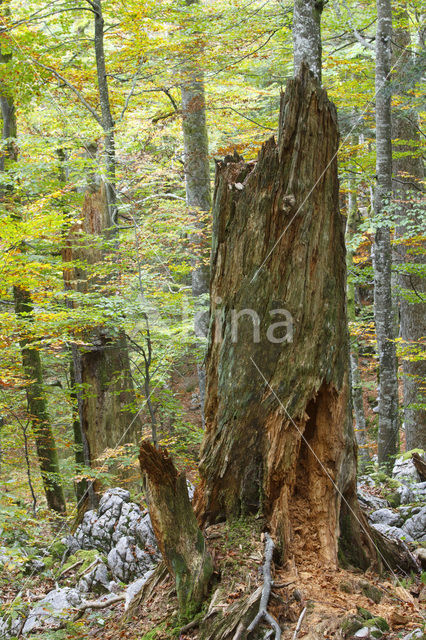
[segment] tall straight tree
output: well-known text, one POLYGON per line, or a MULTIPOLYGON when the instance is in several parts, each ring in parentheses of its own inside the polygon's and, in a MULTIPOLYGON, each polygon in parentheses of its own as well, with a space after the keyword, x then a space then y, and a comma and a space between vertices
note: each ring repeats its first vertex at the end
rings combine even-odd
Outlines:
MULTIPOLYGON (((355 431, 359 454, 360 467, 362 471, 369 459, 367 444, 366 429, 366 419, 363 402, 363 396, 362 383, 359 364, 359 346, 357 336, 352 336, 350 346, 350 363, 352 404, 355 423, 355 431)), ((350 247, 351 241, 358 228, 357 220, 358 216, 356 193, 356 186, 353 180, 349 180, 349 193, 347 207, 346 236, 346 263, 348 276, 347 285, 347 314, 349 322, 355 322, 356 318, 355 286, 350 277, 350 273, 354 266, 353 262, 354 252, 350 247)))
MULTIPOLYGON (((51 426, 43 383, 43 373, 40 352, 31 345, 31 339, 27 337, 20 340, 21 355, 24 374, 27 379, 26 392, 28 411, 32 424, 45 495, 49 508, 59 513, 65 513, 66 507, 63 490, 60 478, 59 467, 56 445, 51 426)), ((2 131, 3 151, 0 162, 0 171, 7 171, 7 162, 13 162, 17 160, 16 143, 17 129, 16 112, 13 98, 5 86, 0 85, 0 99, 3 124, 2 131)), ((17 285, 12 288, 15 310, 18 318, 26 320, 31 319, 33 312, 30 293, 21 286, 17 285)), ((11 59, 11 54, 4 55, 0 50, 0 63, 6 63, 11 59)))
MULTIPOLYGON (((379 420, 378 447, 378 464, 390 470, 398 450, 399 428, 398 405, 398 391, 396 350, 394 336, 391 278, 392 261, 391 234, 389 225, 382 221, 375 232, 373 257, 374 275, 374 312, 378 350, 379 372, 378 412, 379 420)), ((392 196, 392 145, 390 76, 391 64, 392 13, 390 0, 377 0, 376 65, 375 79, 376 97, 376 171, 377 183, 374 207, 376 220, 386 215, 386 206, 392 196)))
MULTIPOLYGON (((421 239, 407 247, 404 239, 409 224, 421 224, 418 202, 424 197, 424 164, 418 150, 420 140, 418 122, 418 115, 415 109, 403 109, 394 106, 392 121, 393 136, 398 142, 394 149, 393 171, 394 175, 393 188, 398 217, 395 235, 397 242, 395 247, 396 263, 398 271, 397 281, 400 291, 399 301, 400 319, 400 334, 409 349, 408 355, 402 359, 403 378, 404 421, 407 450, 418 448, 426 449, 426 420, 425 397, 423 388, 426 377, 426 359, 420 343, 426 334, 426 277, 420 272, 426 261, 426 248, 421 239), (414 354, 410 355, 410 347, 414 347, 414 354)), ((397 25, 393 33, 393 58, 395 62, 395 73, 394 77, 398 92, 408 100, 407 91, 404 87, 414 62, 411 46, 408 12, 396 8, 394 17, 397 25)))
MULTIPOLYGON (((85 336, 86 345, 81 349, 73 349, 73 362, 79 409, 79 419, 82 430, 83 442, 87 449, 87 456, 92 463, 108 448, 136 440, 138 424, 130 407, 135 400, 126 338, 122 330, 114 333, 100 328, 85 336)), ((105 59, 104 40, 104 20, 101 0, 89 1, 94 18, 94 43, 100 115, 70 83, 54 70, 48 68, 78 95, 79 99, 102 129, 105 176, 100 176, 98 171, 88 171, 87 184, 83 205, 81 231, 94 238, 95 248, 86 246, 78 241, 78 235, 71 230, 63 255, 65 260, 70 263, 75 259, 86 265, 100 264, 105 257, 98 240, 111 240, 115 238, 117 216, 115 130, 115 124, 111 107, 105 59)), ((65 275, 67 286, 83 292, 89 292, 91 287, 85 268, 76 267, 66 270, 65 275)), ((87 148, 89 159, 96 164, 98 151, 96 145, 89 144, 87 148)), ((95 497, 91 492, 92 502, 95 497)))
POLYGON ((325 2, 321 0, 294 0, 293 13, 293 29, 292 27, 293 38, 294 72, 297 73, 303 61, 320 81, 321 80, 322 70, 322 53, 321 30, 321 16, 325 2))
MULTIPOLYGON (((202 214, 209 212, 211 207, 211 194, 208 143, 208 135, 206 121, 206 111, 204 77, 202 68, 194 59, 193 53, 184 69, 185 78, 181 85, 182 109, 182 125, 184 144, 184 164, 186 195, 186 200, 188 207, 202 214)), ((197 222, 197 232, 194 236, 194 242, 198 255, 193 261, 191 277, 192 281, 192 294, 197 301, 207 297, 209 290, 209 269, 207 265, 203 264, 202 255, 205 251, 204 235, 207 225, 201 215, 197 222)), ((208 314, 205 305, 197 304, 194 326, 196 336, 206 338, 208 329, 208 314)), ((202 419, 204 423, 205 370, 204 365, 199 365, 198 370, 202 419)), ((198 4, 199 0, 185 0, 188 6, 198 4)))

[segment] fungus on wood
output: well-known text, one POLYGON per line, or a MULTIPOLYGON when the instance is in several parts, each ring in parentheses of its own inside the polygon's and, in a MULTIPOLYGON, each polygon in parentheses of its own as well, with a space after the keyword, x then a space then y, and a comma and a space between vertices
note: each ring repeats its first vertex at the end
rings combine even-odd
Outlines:
POLYGON ((186 477, 184 473, 179 473, 166 449, 157 449, 146 439, 140 447, 139 459, 141 470, 147 477, 147 494, 150 516, 156 538, 165 563, 175 582, 181 619, 188 620, 200 607, 207 594, 210 579, 213 572, 213 563, 202 533, 198 526, 188 494, 186 477))

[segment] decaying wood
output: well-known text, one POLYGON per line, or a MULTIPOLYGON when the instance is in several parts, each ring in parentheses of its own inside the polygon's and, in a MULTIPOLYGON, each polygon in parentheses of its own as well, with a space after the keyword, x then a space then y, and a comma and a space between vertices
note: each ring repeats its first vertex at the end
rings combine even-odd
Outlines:
POLYGON ((262 592, 262 587, 259 587, 255 592, 248 596, 243 597, 224 609, 217 601, 213 607, 209 608, 208 612, 200 624, 199 636, 200 640, 244 640, 246 637, 246 632, 247 626, 256 613, 262 592))
POLYGON ((323 563, 337 566, 338 536, 345 537, 351 563, 366 567, 376 552, 363 527, 356 495, 356 447, 349 407, 348 364, 348 339, 345 300, 346 281, 344 227, 339 208, 337 165, 338 135, 336 109, 308 69, 303 67, 299 76, 288 81, 286 93, 282 96, 278 142, 273 138, 264 144, 256 162, 245 162, 236 154, 216 163, 211 270, 211 318, 206 366, 206 428, 201 453, 201 482, 196 495, 196 511, 203 523, 211 523, 261 509, 269 521, 271 532, 289 558, 294 551, 295 529, 303 530, 302 536, 323 563))
POLYGON ((416 452, 413 452, 411 457, 415 467, 420 476, 422 482, 426 481, 426 463, 424 459, 416 452))
POLYGON ((250 624, 247 629, 248 633, 252 632, 259 623, 264 619, 272 626, 275 632, 275 639, 280 640, 281 636, 281 630, 277 622, 267 610, 269 600, 271 592, 272 584, 271 567, 274 548, 274 543, 269 534, 265 534, 265 558, 263 568, 263 572, 264 584, 262 590, 262 594, 258 613, 250 624))
POLYGON ((160 588, 162 583, 169 579, 169 572, 164 562, 163 561, 158 564, 153 573, 144 584, 139 592, 130 603, 122 619, 122 623, 126 624, 133 616, 137 615, 138 611, 142 608, 144 603, 150 599, 154 593, 160 588))
POLYGON ((190 620, 199 608, 207 594, 210 579, 213 572, 213 564, 202 533, 198 526, 193 509, 188 496, 186 477, 184 473, 178 473, 166 449, 157 449, 147 440, 142 443, 140 449, 139 460, 142 472, 147 475, 147 493, 149 509, 152 524, 163 559, 170 573, 174 577, 180 612, 182 619, 190 620))

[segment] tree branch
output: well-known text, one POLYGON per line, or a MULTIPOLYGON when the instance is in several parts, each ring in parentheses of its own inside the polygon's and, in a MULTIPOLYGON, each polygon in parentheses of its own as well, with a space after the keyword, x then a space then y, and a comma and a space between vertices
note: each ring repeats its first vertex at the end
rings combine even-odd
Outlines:
POLYGON ((262 619, 264 619, 272 626, 275 631, 275 640, 280 640, 281 636, 281 630, 277 622, 273 616, 268 613, 267 608, 273 583, 271 575, 271 566, 274 547, 274 543, 268 532, 265 535, 265 559, 263 567, 264 584, 260 601, 259 612, 247 628, 248 633, 252 632, 262 619))
POLYGON ((102 121, 100 117, 95 110, 89 104, 85 99, 78 89, 71 84, 65 77, 60 74, 53 68, 45 65, 35 58, 30 59, 38 66, 48 71, 53 74, 56 78, 65 84, 69 89, 73 91, 81 103, 90 113, 100 126, 102 126, 102 121))

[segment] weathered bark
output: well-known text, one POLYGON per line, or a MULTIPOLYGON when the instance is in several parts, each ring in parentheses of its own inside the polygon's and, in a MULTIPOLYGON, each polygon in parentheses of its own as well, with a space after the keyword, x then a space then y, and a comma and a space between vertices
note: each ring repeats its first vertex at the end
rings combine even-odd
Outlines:
POLYGON ((322 62, 321 23, 321 16, 325 2, 321 0, 294 0, 293 17, 293 27, 292 27, 293 39, 294 75, 298 74, 302 63, 305 63, 316 77, 321 81, 322 62))
MULTIPOLYGON (((337 151, 338 137, 336 110, 305 65, 298 78, 290 80, 281 104, 278 145, 272 137, 262 148, 257 162, 246 163, 239 158, 218 164, 214 195, 211 297, 211 317, 207 363, 206 431, 201 454, 201 483, 197 496, 197 509, 201 519, 210 522, 261 509, 269 520, 272 533, 280 540, 284 557, 292 554, 296 522, 324 562, 336 565, 340 514, 345 518, 346 539, 356 528, 359 509, 356 497, 356 448, 350 413, 348 374, 349 353, 345 303, 345 255, 343 222, 338 207, 337 151), (257 336, 251 318, 240 319, 237 336, 235 316, 244 309, 257 313, 257 336), (291 313, 294 335, 289 335, 286 313, 291 313), (290 341, 282 340, 284 326, 290 341)), ((361 564, 365 562, 363 533, 352 540, 361 564)))
MULTIPOLYGON (((30 340, 23 338, 20 342, 23 369, 28 382, 26 389, 28 408, 36 444, 36 448, 47 502, 49 508, 61 514, 66 513, 66 506, 60 478, 59 466, 56 446, 50 423, 43 385, 43 378, 40 354, 31 344, 30 340)), ((33 312, 29 293, 25 290, 15 286, 13 291, 16 314, 21 317, 28 318, 33 312)))
POLYGON ((149 511, 153 528, 164 560, 175 581, 181 618, 190 619, 200 607, 207 594, 208 586, 213 570, 212 559, 207 549, 203 535, 198 526, 192 506, 189 499, 185 473, 178 473, 166 450, 157 449, 145 440, 141 445, 139 459, 142 472, 147 474, 147 491, 149 511))
MULTIPOLYGON (((117 337, 109 335, 108 329, 95 328, 90 334, 84 336, 86 345, 73 352, 74 364, 77 386, 82 389, 79 395, 80 405, 80 423, 87 442, 91 464, 108 448, 115 448, 117 445, 136 441, 139 424, 135 421, 131 406, 134 398, 126 338, 122 333, 117 337)), ((93 284, 87 277, 87 267, 101 263, 104 257, 102 247, 98 245, 100 239, 108 237, 109 219, 106 192, 104 183, 98 184, 94 179, 88 187, 84 198, 82 219, 80 228, 84 233, 83 238, 71 230, 62 255, 68 266, 63 275, 68 287, 83 292, 89 292, 93 284), (71 261, 76 261, 78 266, 73 266, 71 261)))
MULTIPOLYGON (((398 223, 395 230, 395 238, 401 240, 395 246, 396 262, 398 270, 397 281, 400 291, 399 301, 400 319, 400 335, 408 347, 413 347, 415 351, 420 351, 420 357, 402 358, 403 378, 404 420, 407 450, 418 448, 426 449, 426 399, 423 387, 426 376, 426 359, 422 342, 426 333, 426 278, 419 273, 413 273, 410 264, 421 270, 426 261, 426 244, 419 238, 414 245, 407 246, 403 239, 407 234, 407 223, 414 222, 421 226, 421 214, 413 215, 413 206, 424 198, 424 164, 417 147, 420 141, 418 123, 418 115, 414 109, 402 110, 395 106, 392 117, 392 128, 393 138, 399 140, 394 150, 397 154, 393 161, 394 178, 393 187, 394 197, 398 207, 398 223)), ((412 63, 411 44, 407 13, 399 10, 396 15, 400 26, 394 30, 393 34, 396 81, 403 84, 412 63)))
MULTIPOLYGON (((350 370, 352 403, 355 422, 355 433, 358 446, 358 453, 361 471, 369 460, 366 432, 366 419, 364 409, 362 383, 359 365, 359 352, 358 339, 355 337, 351 337, 350 344, 350 370)), ((350 247, 351 240, 357 229, 357 210, 356 195, 354 191, 355 186, 350 180, 347 217, 346 226, 346 244, 347 248, 346 263, 348 274, 354 268, 353 261, 354 252, 350 247)), ((356 322, 355 294, 355 286, 348 278, 347 287, 347 314, 349 322, 356 322)))
MULTIPOLYGON (((398 450, 399 440, 398 395, 396 352, 394 339, 391 276, 392 258, 389 226, 379 226, 376 231, 374 241, 373 265, 374 269, 374 310, 379 366, 378 416, 379 420, 378 447, 378 464, 391 470, 398 450)), ((376 219, 384 213, 387 199, 391 198, 392 188, 391 99, 390 84, 392 20, 391 4, 389 0, 377 0, 378 20, 376 38, 376 165, 377 185, 374 205, 376 219)))
POLYGON ((419 474, 420 478, 422 482, 426 481, 426 462, 417 452, 413 452, 412 455, 412 460, 416 469, 419 474))
MULTIPOLYGON (((193 64, 184 68, 185 80, 181 85, 182 109, 182 125, 184 145, 184 164, 186 195, 186 202, 188 207, 203 214, 210 211, 211 205, 211 193, 209 159, 204 80, 203 70, 198 66, 193 64)), ((191 281, 192 285, 192 294, 196 300, 196 312, 194 322, 194 330, 197 337, 206 338, 208 331, 208 305, 206 301, 209 291, 209 269, 202 259, 206 249, 205 233, 208 226, 201 215, 197 222, 197 233, 193 235, 192 241, 198 254, 192 261, 191 281)), ((198 369, 200 400, 203 425, 204 423, 205 379, 205 365, 199 365, 198 369)), ((199 0, 186 0, 187 5, 197 4, 199 0)))

